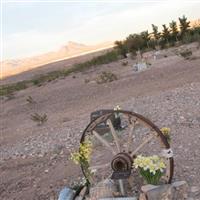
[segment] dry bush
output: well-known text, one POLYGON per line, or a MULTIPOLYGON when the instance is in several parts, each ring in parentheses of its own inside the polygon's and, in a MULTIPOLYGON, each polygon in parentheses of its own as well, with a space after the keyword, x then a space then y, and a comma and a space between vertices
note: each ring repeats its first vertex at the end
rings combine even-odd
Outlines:
POLYGON ((6 95, 6 100, 10 100, 15 99, 15 97, 14 93, 10 93, 6 95))
POLYGON ((36 122, 37 122, 38 125, 40 125, 44 124, 45 121, 46 123, 47 119, 48 119, 46 114, 41 114, 41 115, 37 113, 36 113, 32 115, 31 114, 31 119, 36 122))
POLYGON ((90 79, 86 78, 87 79, 84 79, 85 84, 86 84, 90 82, 90 79))
POLYGON ((114 73, 110 72, 103 71, 97 78, 96 81, 99 85, 100 84, 111 82, 117 80, 117 77, 114 73))
POLYGON ((26 100, 27 102, 31 104, 35 104, 37 102, 30 96, 28 96, 26 100))
POLYGON ((128 61, 122 61, 121 65, 122 63, 122 66, 127 66, 128 65, 128 61))
POLYGON ((189 59, 192 55, 192 51, 188 49, 185 49, 181 51, 180 54, 184 59, 189 59))

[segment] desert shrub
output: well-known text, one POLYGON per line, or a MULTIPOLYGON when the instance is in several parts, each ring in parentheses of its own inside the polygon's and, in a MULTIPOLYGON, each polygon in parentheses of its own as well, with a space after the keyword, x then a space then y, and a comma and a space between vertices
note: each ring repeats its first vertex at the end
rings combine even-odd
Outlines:
POLYGON ((0 86, 0 96, 4 96, 14 93, 16 91, 22 90, 27 88, 28 86, 28 82, 24 81, 22 81, 17 83, 5 85, 0 86))
POLYGON ((33 85, 39 85, 40 83, 38 79, 35 79, 31 82, 33 82, 33 85))
POLYGON ((186 50, 182 50, 180 53, 181 56, 186 59, 189 59, 192 54, 192 51, 188 49, 184 49, 186 50))
POLYGON ((114 61, 118 60, 118 55, 116 51, 110 51, 100 56, 95 57, 88 61, 74 65, 73 69, 72 67, 73 72, 76 72, 85 70, 93 66, 95 66, 103 64, 107 64, 114 61))
POLYGON ((30 96, 28 96, 26 100, 27 102, 31 104, 35 104, 37 102, 30 96))
POLYGON ((86 84, 90 82, 90 79, 86 79, 88 78, 84 79, 84 81, 86 84))
POLYGON ((200 34, 198 33, 191 34, 187 33, 189 34, 185 34, 182 40, 182 41, 184 44, 188 44, 192 42, 195 42, 200 40, 200 34))
POLYGON ((96 81, 99 85, 100 84, 111 82, 117 80, 117 76, 111 72, 108 72, 104 71, 97 77, 96 81))
POLYGON ((6 99, 9 100, 15 99, 15 97, 14 93, 10 93, 6 95, 6 99))
POLYGON ((128 65, 128 61, 122 61, 122 66, 127 66, 128 65))
POLYGON ((31 115, 31 119, 36 122, 37 122, 38 126, 39 125, 45 124, 43 123, 47 121, 47 119, 48 119, 46 114, 41 114, 35 113, 31 115))

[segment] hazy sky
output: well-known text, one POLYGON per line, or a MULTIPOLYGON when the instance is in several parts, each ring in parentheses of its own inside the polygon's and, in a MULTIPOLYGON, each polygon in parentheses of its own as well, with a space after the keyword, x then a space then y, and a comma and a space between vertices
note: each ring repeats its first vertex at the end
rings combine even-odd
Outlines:
POLYGON ((155 1, 149 0, 134 0, 130 1, 122 0, 107 0, 89 1, 85 0, 79 1, 53 1, 37 0, 38 1, 30 0, 23 1, 17 0, 15 1, 3 0, 2 15, 3 43, 3 59, 18 58, 35 55, 50 51, 55 50, 64 45, 69 41, 73 41, 86 44, 94 44, 106 41, 113 41, 125 38, 128 34, 142 31, 147 29, 151 30, 151 24, 161 25, 165 23, 167 24, 172 20, 176 20, 184 14, 190 19, 200 18, 200 0, 193 1, 191 0, 186 1, 180 0, 160 0, 155 1))

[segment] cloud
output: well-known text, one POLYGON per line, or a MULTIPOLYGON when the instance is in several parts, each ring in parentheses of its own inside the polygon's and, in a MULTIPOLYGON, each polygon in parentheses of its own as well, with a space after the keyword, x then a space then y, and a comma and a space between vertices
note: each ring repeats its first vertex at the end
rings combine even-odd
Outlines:
POLYGON ((4 59, 31 56, 58 49, 61 46, 65 45, 69 40, 88 44, 92 44, 104 41, 112 41, 125 38, 128 34, 136 32, 140 32, 147 29, 151 30, 151 24, 153 23, 160 26, 165 23, 167 24, 172 20, 176 20, 184 14, 189 18, 199 18, 200 3, 195 2, 177 1, 166 1, 152 4, 150 3, 141 3, 142 5, 138 7, 133 3, 127 3, 127 8, 120 9, 112 11, 105 13, 101 15, 97 15, 89 20, 85 21, 79 26, 75 28, 69 30, 63 31, 58 30, 53 32, 43 32, 39 30, 32 30, 10 34, 4 36, 3 57, 4 59))

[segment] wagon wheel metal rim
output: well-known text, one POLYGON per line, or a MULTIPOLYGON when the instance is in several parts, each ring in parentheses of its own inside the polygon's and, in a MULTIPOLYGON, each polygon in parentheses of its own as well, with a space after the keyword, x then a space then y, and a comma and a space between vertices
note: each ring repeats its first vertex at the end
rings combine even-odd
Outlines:
MULTIPOLYGON (((85 137, 89 134, 94 135, 97 140, 111 152, 113 156, 114 156, 121 152, 121 150, 118 135, 117 135, 114 127, 111 120, 110 119, 111 115, 116 114, 123 114, 127 116, 128 118, 129 123, 128 128, 129 126, 128 140, 126 148, 126 153, 129 153, 132 158, 136 157, 137 156, 137 152, 139 151, 148 143, 153 139, 159 139, 162 147, 164 149, 170 149, 170 146, 166 138, 162 133, 159 128, 148 119, 143 116, 139 114, 134 112, 121 110, 119 111, 107 110, 107 113, 102 115, 95 119, 91 121, 84 131, 81 138, 80 143, 82 143, 85 141, 85 137), (144 125, 142 126, 150 128, 150 136, 147 138, 140 144, 131 152, 130 151, 131 142, 131 138, 134 133, 135 128, 138 123, 144 125), (106 122, 108 125, 110 129, 116 149, 113 148, 109 142, 104 139, 95 129, 98 125, 102 123, 102 122, 106 122)), ((172 177, 173 177, 174 165, 173 157, 171 157, 166 159, 167 161, 166 175, 164 177, 166 183, 171 183, 172 177)), ((111 162, 110 162, 99 165, 89 167, 90 170, 95 169, 101 169, 109 166, 111 162)), ((89 177, 88 179, 87 174, 85 171, 84 166, 81 165, 82 172, 86 179, 90 182, 89 177)), ((122 182, 120 182, 121 186, 122 182)), ((123 188, 120 189, 123 190, 123 188)))

